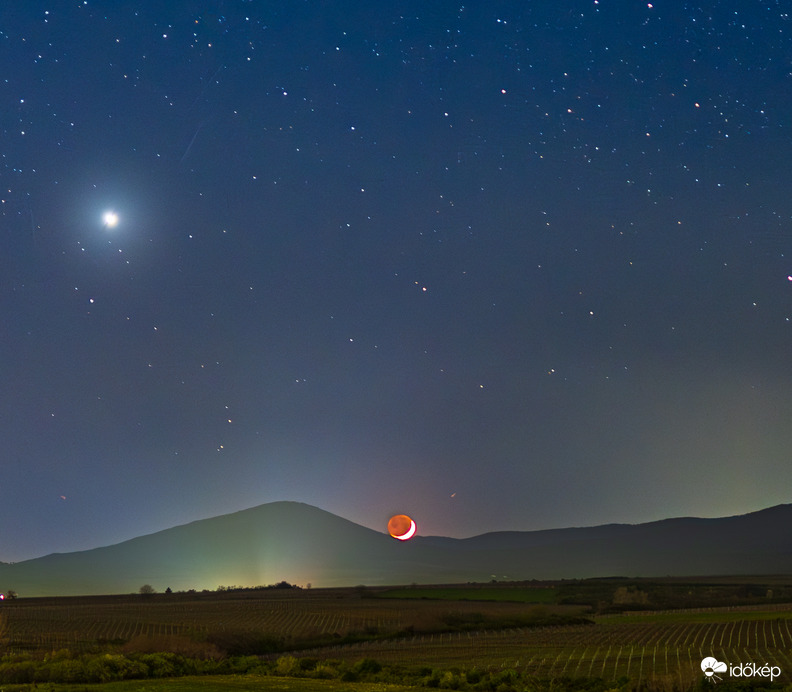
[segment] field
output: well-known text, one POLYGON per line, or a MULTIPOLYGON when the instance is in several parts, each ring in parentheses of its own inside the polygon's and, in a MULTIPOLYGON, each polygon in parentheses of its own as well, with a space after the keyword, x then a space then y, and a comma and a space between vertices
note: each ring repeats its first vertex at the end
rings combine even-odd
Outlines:
MULTIPOLYGON (((111 598, 22 599, 2 605, 5 626, 4 645, 10 651, 94 650, 97 645, 121 645, 148 637, 179 637, 198 642, 219 642, 254 634, 267 635, 278 648, 300 647, 313 640, 367 639, 426 630, 445 629, 454 616, 468 620, 485 611, 488 618, 517 618, 526 614, 524 606, 509 602, 480 603, 470 602, 448 603, 434 601, 368 598, 356 590, 275 590, 187 596, 180 595, 130 596, 111 598)), ((580 607, 556 607, 558 612, 580 612, 580 607)))
POLYGON ((624 688, 687 689, 703 680, 701 660, 711 655, 731 666, 742 663, 775 666, 782 672, 775 681, 788 684, 792 679, 792 603, 782 603, 787 586, 777 579, 774 586, 714 583, 593 581, 550 585, 507 585, 389 589, 278 589, 96 598, 18 599, 0 605, 0 649, 4 661, 40 661, 48 657, 133 656, 169 651, 185 658, 227 662, 244 655, 269 666, 270 672, 311 677, 311 671, 322 669, 324 677, 340 676, 365 659, 387 669, 372 680, 474 690, 481 675, 508 675, 502 692, 526 688, 518 681, 605 680, 624 688), (685 601, 728 603, 694 608, 651 610, 652 602, 672 603, 676 592, 685 601))
POLYGON ((443 633, 419 636, 397 642, 374 642, 337 648, 324 654, 347 659, 370 657, 383 662, 403 664, 424 661, 438 667, 468 666, 508 668, 542 678, 579 677, 598 677, 608 680, 626 677, 637 682, 662 679, 677 683, 683 687, 701 677, 700 661, 716 653, 717 659, 731 662, 756 662, 779 666, 784 671, 792 671, 792 661, 788 655, 792 644, 791 611, 776 611, 777 618, 768 619, 765 614, 745 610, 734 620, 734 613, 710 612, 704 621, 692 623, 666 623, 647 616, 638 616, 618 623, 598 618, 595 626, 569 626, 537 628, 518 628, 499 631, 443 633))
POLYGON ((379 594, 379 598, 418 599, 464 601, 495 601, 546 604, 555 604, 557 590, 551 587, 517 588, 501 587, 497 588, 470 588, 460 587, 438 588, 422 588, 412 587, 410 588, 390 589, 379 594))
MULTIPOLYGON (((77 684, 56 684, 32 688, 42 692, 260 692, 264 690, 268 692, 414 692, 416 687, 383 683, 341 683, 320 679, 278 678, 253 675, 215 676, 188 677, 152 680, 129 680, 95 685, 77 684)), ((2 687, 3 692, 30 692, 30 685, 11 685, 2 687)))

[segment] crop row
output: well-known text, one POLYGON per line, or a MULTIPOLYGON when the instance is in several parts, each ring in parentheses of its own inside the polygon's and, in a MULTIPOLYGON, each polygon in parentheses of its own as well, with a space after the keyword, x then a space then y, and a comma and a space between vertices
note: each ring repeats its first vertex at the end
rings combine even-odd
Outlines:
POLYGON ((665 679, 669 686, 677 684, 682 688, 701 677, 701 660, 709 655, 732 664, 750 662, 780 666, 783 671, 792 672, 792 658, 788 655, 790 637, 785 621, 743 621, 729 624, 706 623, 670 627, 659 623, 636 626, 621 624, 540 629, 516 629, 498 632, 458 632, 426 635, 397 640, 369 642, 313 652, 327 657, 354 660, 365 657, 396 664, 493 668, 509 668, 541 677, 597 677, 615 679, 623 675, 636 679, 665 679))
POLYGON ((328 634, 342 636, 355 631, 392 631, 401 626, 399 614, 392 609, 341 608, 332 603, 317 601, 287 602, 263 599, 261 601, 241 600, 210 601, 185 608, 180 604, 148 602, 117 605, 13 606, 3 608, 5 631, 3 639, 6 648, 10 650, 24 649, 81 648, 100 642, 127 640, 140 635, 172 635, 232 631, 255 631, 293 638, 328 634))
POLYGON ((788 619, 766 620, 756 619, 720 623, 716 622, 684 623, 628 623, 610 624, 605 621, 593 627, 578 626, 521 630, 523 638, 532 643, 552 645, 557 644, 580 646, 592 645, 607 646, 633 644, 643 646, 659 645, 682 648, 703 648, 713 650, 751 648, 792 648, 792 628, 788 619))
POLYGON ((142 634, 169 634, 247 631, 254 631, 291 638, 310 637, 318 635, 337 635, 341 637, 353 632, 393 633, 409 627, 418 631, 437 628, 444 614, 451 610, 461 613, 477 612, 483 609, 492 617, 525 611, 519 604, 499 603, 484 604, 417 601, 389 601, 345 597, 335 599, 303 592, 298 595, 192 600, 134 599, 124 602, 99 603, 73 602, 51 603, 21 602, 3 605, 3 615, 6 621, 6 645, 12 649, 60 646, 72 648, 89 645, 93 642, 127 640, 142 634))
MULTIPOLYGON (((719 620, 716 612, 711 621, 685 622, 646 618, 633 621, 615 621, 605 618, 592 625, 433 633, 320 649, 307 655, 355 660, 364 657, 409 665, 504 667, 549 677, 569 676, 617 678, 624 674, 634 679, 667 678, 669 685, 684 685, 700 674, 700 661, 710 655, 731 663, 743 662, 770 663, 792 674, 792 661, 785 652, 792 651, 792 623, 786 618, 771 619, 746 612, 744 620, 719 620)), ((356 598, 333 599, 304 593, 298 596, 239 599, 228 598, 187 601, 155 599, 100 604, 71 602, 43 604, 32 601, 3 605, 0 644, 8 650, 88 649, 98 643, 127 641, 140 636, 170 636, 255 631, 296 641, 322 635, 344 636, 352 632, 395 634, 410 629, 417 633, 430 631, 449 621, 443 614, 483 612, 487 619, 526 611, 517 604, 454 604, 423 601, 384 601, 356 598)))

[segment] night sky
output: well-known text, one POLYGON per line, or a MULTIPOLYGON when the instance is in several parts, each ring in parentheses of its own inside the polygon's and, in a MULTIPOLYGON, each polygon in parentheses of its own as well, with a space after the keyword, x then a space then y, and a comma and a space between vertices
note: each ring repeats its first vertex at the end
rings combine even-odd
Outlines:
POLYGON ((391 513, 410 513, 423 535, 468 536, 499 529, 521 530, 742 513, 789 501, 792 484, 792 15, 786 2, 759 0, 690 3, 630 0, 450 2, 202 0, 28 0, 1 3, 0 31, 0 561, 101 546, 175 525, 278 500, 304 501, 383 532, 391 513))

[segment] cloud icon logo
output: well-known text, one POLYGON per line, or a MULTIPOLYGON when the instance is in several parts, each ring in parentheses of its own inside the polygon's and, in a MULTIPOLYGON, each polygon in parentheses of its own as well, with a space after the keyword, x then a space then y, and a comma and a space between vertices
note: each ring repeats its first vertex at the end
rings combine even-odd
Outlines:
POLYGON ((726 663, 720 662, 715 657, 705 657, 701 663, 701 669, 708 678, 712 678, 717 673, 723 673, 727 671, 728 667, 726 663))

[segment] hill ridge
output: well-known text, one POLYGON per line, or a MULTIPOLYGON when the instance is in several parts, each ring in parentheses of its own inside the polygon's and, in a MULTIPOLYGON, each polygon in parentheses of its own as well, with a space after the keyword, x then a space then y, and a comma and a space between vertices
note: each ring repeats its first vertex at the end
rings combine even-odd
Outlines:
POLYGON ((783 504, 740 515, 716 518, 678 517, 637 524, 613 524, 532 531, 491 532, 466 538, 418 536, 405 543, 309 504, 283 500, 182 524, 107 546, 69 553, 55 553, 17 563, 0 563, 0 585, 24 595, 80 595, 135 592, 145 582, 160 590, 201 589, 233 584, 253 586, 286 581, 317 586, 338 586, 423 583, 599 577, 617 574, 632 576, 687 576, 792 573, 792 504, 783 504))

